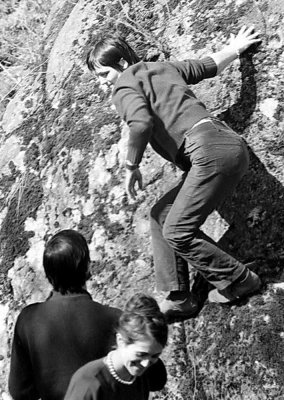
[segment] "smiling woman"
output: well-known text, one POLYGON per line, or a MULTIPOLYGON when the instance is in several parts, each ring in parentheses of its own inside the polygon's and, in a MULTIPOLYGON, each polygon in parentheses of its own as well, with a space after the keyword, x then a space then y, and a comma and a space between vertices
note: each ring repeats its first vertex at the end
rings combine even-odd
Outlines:
POLYGON ((168 330, 164 315, 161 312, 157 303, 152 297, 142 294, 135 294, 127 303, 119 322, 117 333, 117 348, 104 358, 90 362, 81 368, 73 375, 64 400, 98 400, 102 399, 115 400, 133 399, 138 400, 148 400, 150 391, 157 391, 163 388, 167 380, 166 371, 163 363, 159 358, 167 341, 168 330))

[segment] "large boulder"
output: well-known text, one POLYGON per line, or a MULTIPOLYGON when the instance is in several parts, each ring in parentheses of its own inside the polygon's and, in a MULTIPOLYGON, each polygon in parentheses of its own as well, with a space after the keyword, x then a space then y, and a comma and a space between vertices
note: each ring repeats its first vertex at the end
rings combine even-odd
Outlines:
MULTIPOLYGON (((46 299, 50 288, 42 274, 42 254, 45 241, 57 231, 66 228, 78 229, 84 234, 90 246, 93 275, 87 287, 96 300, 122 307, 128 297, 136 291, 146 291, 160 298, 155 287, 148 217, 150 207, 180 173, 171 165, 147 149, 141 167, 146 183, 136 202, 127 200, 124 190, 124 161, 128 130, 118 117, 111 104, 109 94, 101 89, 95 76, 88 72, 85 63, 86 49, 100 30, 118 29, 138 50, 139 54, 147 59, 181 59, 201 56, 220 49, 231 32, 236 33, 243 24, 252 24, 263 33, 262 44, 231 64, 220 76, 197 85, 196 91, 209 110, 224 120, 246 140, 250 148, 251 164, 249 172, 231 198, 209 217, 203 228, 226 250, 245 262, 254 262, 252 267, 262 278, 264 285, 261 293, 237 306, 223 307, 206 303, 197 318, 171 326, 168 348, 163 356, 170 376, 165 391, 155 395, 155 399, 284 399, 284 312, 283 262, 284 222, 283 191, 284 122, 283 95, 284 57, 283 4, 275 0, 269 2, 214 0, 121 2, 117 1, 62 0, 54 2, 42 39, 42 60, 27 76, 26 82, 10 101, 2 118, 0 148, 0 273, 2 289, 0 306, 1 370, 0 386, 3 400, 8 398, 7 380, 12 332, 17 315, 25 304, 46 299)), ((196 280, 195 284, 204 295, 204 283, 196 280)))

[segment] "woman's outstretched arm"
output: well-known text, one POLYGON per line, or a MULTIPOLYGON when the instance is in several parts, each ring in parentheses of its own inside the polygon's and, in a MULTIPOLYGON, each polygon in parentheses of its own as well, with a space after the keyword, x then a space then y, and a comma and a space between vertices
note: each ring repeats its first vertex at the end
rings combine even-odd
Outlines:
POLYGON ((230 43, 220 51, 212 54, 210 56, 215 62, 217 66, 217 75, 242 53, 252 45, 261 41, 260 32, 255 32, 253 27, 249 27, 243 26, 235 37, 232 33, 230 39, 230 43))

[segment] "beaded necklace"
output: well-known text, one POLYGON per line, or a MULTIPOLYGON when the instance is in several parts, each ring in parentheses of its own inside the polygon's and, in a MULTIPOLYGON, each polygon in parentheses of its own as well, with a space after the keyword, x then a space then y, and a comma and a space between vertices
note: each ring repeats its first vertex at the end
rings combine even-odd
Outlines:
POLYGON ((133 384, 136 378, 137 377, 134 377, 129 381, 124 380, 118 376, 117 372, 115 370, 113 363, 112 356, 113 352, 109 352, 105 360, 105 362, 108 368, 111 375, 119 382, 126 385, 130 385, 133 384))

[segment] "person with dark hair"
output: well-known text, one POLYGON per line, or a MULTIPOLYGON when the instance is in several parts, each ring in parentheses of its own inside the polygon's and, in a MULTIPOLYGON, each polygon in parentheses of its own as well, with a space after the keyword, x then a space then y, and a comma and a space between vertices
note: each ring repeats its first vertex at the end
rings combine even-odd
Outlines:
POLYGON ((63 230, 52 237, 46 245, 43 257, 43 263, 46 276, 54 288, 46 302, 30 304, 22 310, 16 322, 12 347, 11 361, 9 379, 9 391, 14 400, 63 400, 72 374, 83 365, 90 361, 103 356, 110 350, 115 342, 115 333, 121 310, 94 302, 86 289, 86 281, 90 276, 89 267, 90 257, 87 243, 85 239, 80 233, 73 230, 63 230))
POLYGON ((77 293, 82 291, 87 279, 89 278, 89 263, 90 261, 88 245, 84 237, 79 233, 73 230, 66 230, 60 232, 51 238, 44 251, 43 258, 43 266, 47 278, 53 287, 55 291, 62 293, 60 294, 73 293, 77 293))
POLYGON ((232 193, 248 169, 249 157, 246 142, 224 122, 212 116, 205 106, 195 95, 189 86, 217 75, 230 63, 253 44, 260 42, 259 32, 255 32, 253 27, 242 27, 236 36, 231 35, 231 42, 220 51, 198 60, 187 60, 179 62, 146 62, 129 59, 129 45, 125 46, 124 40, 111 37, 97 43, 89 50, 87 60, 89 69, 97 74, 101 84, 107 84, 113 87, 112 100, 119 114, 127 123, 130 130, 126 163, 126 191, 130 197, 136 198, 136 184, 142 189, 142 177, 139 167, 147 143, 160 155, 173 163, 184 172, 180 180, 152 207, 150 215, 152 242, 157 289, 169 293, 160 305, 169 320, 177 318, 189 318, 196 315, 199 309, 198 299, 190 292, 188 273, 188 263, 216 288, 209 293, 209 301, 220 303, 230 303, 257 291, 260 286, 259 277, 240 262, 219 248, 214 241, 203 233, 200 228, 209 214, 221 204, 227 196, 232 193))
POLYGON ((121 72, 123 71, 123 67, 120 62, 122 59, 130 65, 132 65, 140 61, 139 57, 135 53, 125 40, 118 36, 110 36, 108 37, 104 37, 98 40, 94 49, 90 50, 87 55, 87 64, 90 71, 96 72, 97 68, 103 65, 105 66, 109 66, 121 72))
POLYGON ((135 400, 148 400, 150 391, 157 391, 162 389, 166 383, 167 377, 165 366, 159 357, 167 343, 168 329, 164 314, 160 310, 156 300, 147 295, 138 293, 129 299, 120 318, 116 336, 117 340, 117 345, 116 349, 108 353, 106 357, 88 363, 79 369, 72 377, 64 400, 135 400))

